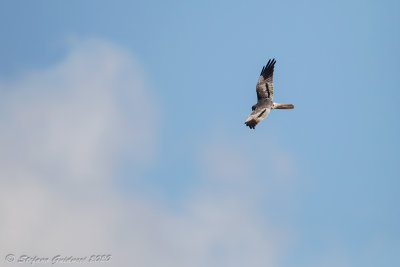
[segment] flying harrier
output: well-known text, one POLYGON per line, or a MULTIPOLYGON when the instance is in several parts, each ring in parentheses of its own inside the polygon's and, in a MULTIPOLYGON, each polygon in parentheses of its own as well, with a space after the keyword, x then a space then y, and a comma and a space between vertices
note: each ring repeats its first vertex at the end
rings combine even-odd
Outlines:
POLYGON ((263 67, 259 78, 256 86, 257 98, 257 103, 251 107, 253 111, 247 118, 245 123, 249 128, 254 129, 257 124, 265 118, 266 118, 269 113, 271 109, 294 109, 294 104, 279 104, 273 102, 273 76, 274 66, 276 62, 275 59, 270 59, 267 64, 267 65, 263 67))

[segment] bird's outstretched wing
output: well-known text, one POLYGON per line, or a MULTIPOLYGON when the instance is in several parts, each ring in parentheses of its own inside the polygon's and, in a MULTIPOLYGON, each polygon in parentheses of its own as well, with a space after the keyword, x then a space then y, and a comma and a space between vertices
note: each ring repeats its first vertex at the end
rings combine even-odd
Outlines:
POLYGON ((273 99, 273 78, 274 66, 276 62, 276 60, 274 59, 270 59, 267 64, 263 67, 259 78, 256 87, 257 95, 257 99, 259 100, 264 98, 273 99))

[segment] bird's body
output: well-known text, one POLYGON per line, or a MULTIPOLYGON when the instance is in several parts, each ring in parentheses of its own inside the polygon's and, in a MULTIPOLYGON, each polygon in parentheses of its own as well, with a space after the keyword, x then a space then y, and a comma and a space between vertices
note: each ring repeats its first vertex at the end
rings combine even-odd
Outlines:
POLYGON ((270 59, 267 64, 262 70, 256 87, 257 97, 258 100, 256 104, 251 107, 253 111, 247 118, 245 123, 249 128, 254 129, 257 124, 265 118, 267 117, 271 109, 293 109, 295 105, 289 104, 279 104, 273 102, 273 76, 274 66, 276 62, 275 59, 270 59))

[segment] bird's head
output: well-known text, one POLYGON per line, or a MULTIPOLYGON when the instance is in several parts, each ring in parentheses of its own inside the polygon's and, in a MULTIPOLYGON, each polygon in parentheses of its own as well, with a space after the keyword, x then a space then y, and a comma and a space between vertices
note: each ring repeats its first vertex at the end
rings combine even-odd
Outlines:
POLYGON ((253 112, 256 108, 256 105, 253 105, 252 108, 253 112))

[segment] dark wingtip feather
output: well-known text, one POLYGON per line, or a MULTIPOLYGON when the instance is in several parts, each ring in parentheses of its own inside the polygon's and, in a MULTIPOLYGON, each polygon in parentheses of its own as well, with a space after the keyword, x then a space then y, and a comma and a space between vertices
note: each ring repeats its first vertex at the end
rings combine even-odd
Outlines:
POLYGON ((245 122, 246 126, 247 126, 251 129, 255 129, 255 127, 257 124, 257 123, 254 119, 252 120, 251 120, 247 122, 245 122))
POLYGON ((263 66, 262 70, 261 71, 260 75, 262 75, 266 67, 267 66, 263 66))
POLYGON ((274 66, 276 62, 276 61, 273 57, 271 60, 270 58, 265 66, 263 66, 260 76, 261 75, 265 78, 272 74, 274 70, 274 66))
POLYGON ((267 66, 268 64, 268 67, 274 67, 274 66, 276 62, 275 58, 271 58, 273 59, 269 59, 267 66))

